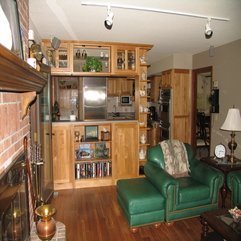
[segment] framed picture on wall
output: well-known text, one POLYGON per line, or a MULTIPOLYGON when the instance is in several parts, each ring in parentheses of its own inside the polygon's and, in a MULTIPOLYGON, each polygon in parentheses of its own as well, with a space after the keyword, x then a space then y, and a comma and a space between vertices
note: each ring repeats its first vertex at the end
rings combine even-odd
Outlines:
POLYGON ((22 40, 21 35, 19 18, 17 2, 16 0, 0 0, 0 30, 1 28, 0 35, 0 43, 4 46, 10 50, 19 57, 23 59, 23 53, 22 40))

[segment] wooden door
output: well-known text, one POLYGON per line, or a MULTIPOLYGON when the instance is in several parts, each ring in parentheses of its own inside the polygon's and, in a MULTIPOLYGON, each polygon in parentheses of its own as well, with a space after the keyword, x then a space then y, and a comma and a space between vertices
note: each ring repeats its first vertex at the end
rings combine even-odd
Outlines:
POLYGON ((71 186, 71 182, 73 178, 73 174, 72 169, 73 169, 72 156, 72 149, 71 133, 70 126, 53 126, 53 136, 52 140, 53 152, 53 165, 54 185, 55 189, 63 189, 71 186))
POLYGON ((138 122, 126 122, 124 123, 114 123, 112 128, 113 152, 113 176, 115 179, 126 178, 132 178, 138 176, 138 139, 139 141, 138 134, 138 122))
POLYGON ((172 119, 171 117, 172 123, 172 132, 171 134, 172 138, 188 143, 191 143, 191 93, 190 95, 191 80, 189 70, 184 70, 174 69, 172 75, 172 119))

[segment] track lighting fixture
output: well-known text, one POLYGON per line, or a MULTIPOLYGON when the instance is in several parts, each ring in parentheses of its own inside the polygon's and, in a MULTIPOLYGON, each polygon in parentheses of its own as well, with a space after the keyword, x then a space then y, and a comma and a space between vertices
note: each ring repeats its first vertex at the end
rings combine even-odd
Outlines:
POLYGON ((208 17, 207 22, 205 26, 205 37, 206 39, 210 39, 211 38, 213 34, 213 30, 212 30, 210 25, 211 21, 211 18, 209 18, 208 17))
MULTIPOLYGON (((142 6, 125 5, 112 3, 111 6, 113 8, 125 9, 132 10, 143 11, 159 13, 183 16, 195 18, 207 19, 207 22, 205 26, 205 37, 206 39, 210 39, 213 35, 213 31, 210 26, 211 19, 217 21, 228 21, 231 19, 222 17, 214 16, 210 16, 199 14, 184 12, 162 9, 155 8, 141 7, 142 6)), ((91 6, 108 7, 107 9, 108 11, 108 15, 104 22, 105 27, 110 30, 112 28, 114 15, 113 12, 111 12, 109 3, 97 2, 88 1, 88 0, 83 1, 81 0, 81 5, 87 6, 91 6)))
POLYGON ((111 10, 110 6, 108 4, 107 13, 107 17, 104 22, 105 27, 109 30, 112 28, 114 15, 112 11, 111 10))

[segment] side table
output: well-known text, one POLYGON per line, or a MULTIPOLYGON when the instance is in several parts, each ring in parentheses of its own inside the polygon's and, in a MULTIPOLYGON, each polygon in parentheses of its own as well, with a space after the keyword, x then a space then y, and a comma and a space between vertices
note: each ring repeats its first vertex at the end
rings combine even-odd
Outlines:
POLYGON ((227 174, 232 171, 239 170, 241 170, 241 160, 239 160, 235 163, 228 162, 225 160, 219 160, 214 158, 216 157, 209 157, 205 158, 202 158, 201 161, 223 172, 224 174, 224 183, 221 189, 222 207, 223 208, 225 208, 225 202, 227 195, 227 174))
POLYGON ((237 224, 233 222, 231 217, 228 212, 228 209, 217 209, 219 210, 210 211, 202 213, 200 217, 202 226, 201 241, 221 241, 225 240, 230 241, 240 241, 241 239, 241 232, 239 224, 237 224), (226 219, 231 220, 231 221, 227 222, 223 220, 226 219))

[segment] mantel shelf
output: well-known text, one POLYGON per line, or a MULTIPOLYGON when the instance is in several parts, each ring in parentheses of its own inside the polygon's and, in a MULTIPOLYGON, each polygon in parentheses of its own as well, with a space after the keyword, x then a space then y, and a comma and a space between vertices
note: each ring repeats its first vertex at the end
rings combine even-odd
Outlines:
POLYGON ((18 57, 2 45, 0 43, 0 91, 9 92, 35 92, 40 93, 43 88, 47 82, 47 79, 39 72, 33 68, 23 60, 18 57))

